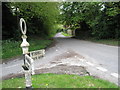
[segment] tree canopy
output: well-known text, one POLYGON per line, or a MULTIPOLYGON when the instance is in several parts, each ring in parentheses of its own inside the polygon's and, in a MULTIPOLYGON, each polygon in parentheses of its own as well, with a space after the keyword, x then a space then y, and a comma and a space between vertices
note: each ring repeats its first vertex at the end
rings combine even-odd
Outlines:
POLYGON ((46 36, 50 36, 54 35, 56 31, 55 30, 55 25, 57 21, 58 16, 59 14, 58 3, 52 2, 14 2, 10 3, 2 3, 4 7, 3 8, 3 37, 5 36, 9 36, 9 32, 8 28, 10 28, 12 33, 11 33, 10 37, 16 37, 20 36, 20 30, 18 30, 19 20, 20 18, 24 18, 27 24, 28 34, 33 35, 37 35, 42 37, 46 36), (11 26, 6 27, 6 22, 8 26, 9 25, 11 26), (7 8, 7 12, 6 10, 5 8, 7 8), (10 12, 9 13, 9 14, 6 13, 10 12), (10 23, 13 22, 15 23, 10 23), (5 27, 7 28, 4 28, 5 27))
POLYGON ((73 30, 78 29, 76 28, 81 28, 81 30, 85 30, 86 29, 82 28, 83 25, 81 24, 87 24, 88 28, 87 29, 89 28, 91 30, 90 34, 96 38, 101 39, 114 38, 118 38, 120 34, 120 29, 119 31, 120 25, 119 21, 120 15, 120 3, 118 2, 64 2, 66 3, 62 3, 60 7, 61 7, 61 20, 63 24, 68 26, 73 30))
POLYGON ((81 32, 77 32, 77 36, 80 37, 91 36, 98 39, 110 39, 108 38, 116 39, 120 38, 120 29, 119 31, 120 25, 119 21, 120 17, 120 2, 60 2, 62 3, 54 2, 6 2, 8 3, 3 2, 2 5, 3 5, 2 9, 3 13, 2 12, 3 24, 2 28, 3 32, 3 40, 6 36, 6 38, 13 38, 18 39, 21 35, 19 28, 19 20, 20 18, 24 18, 27 24, 27 30, 28 30, 27 34, 32 35, 37 35, 41 37, 46 37, 44 36, 51 37, 56 33, 56 24, 60 24, 59 23, 60 20, 61 24, 72 29, 73 30, 77 30, 81 32))

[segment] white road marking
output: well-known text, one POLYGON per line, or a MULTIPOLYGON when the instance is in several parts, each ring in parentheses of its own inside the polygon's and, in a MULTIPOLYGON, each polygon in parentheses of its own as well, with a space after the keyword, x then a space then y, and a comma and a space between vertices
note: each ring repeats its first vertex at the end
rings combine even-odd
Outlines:
POLYGON ((92 66, 93 66, 95 65, 89 62, 85 62, 89 65, 92 66))
POLYGON ((117 78, 118 78, 118 74, 116 73, 111 73, 111 75, 117 78))
POLYGON ((76 58, 78 56, 73 56, 76 58))
POLYGON ((19 65, 21 64, 18 64, 14 65, 6 67, 4 68, 9 68, 14 67, 19 65))
POLYGON ((78 58, 79 60, 83 62, 84 61, 86 60, 84 59, 78 58))
POLYGON ((56 51, 58 51, 57 49, 56 51))
POLYGON ((96 67, 97 69, 102 71, 105 72, 108 70, 102 67, 96 67))

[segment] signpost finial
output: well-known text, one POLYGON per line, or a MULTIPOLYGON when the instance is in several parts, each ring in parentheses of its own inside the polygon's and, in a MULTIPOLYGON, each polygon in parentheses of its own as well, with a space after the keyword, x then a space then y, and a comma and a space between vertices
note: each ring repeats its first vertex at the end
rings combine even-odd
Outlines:
POLYGON ((22 49, 23 53, 23 54, 27 54, 28 52, 28 47, 30 46, 26 39, 27 39, 26 33, 27 31, 26 23, 24 19, 22 17, 20 20, 20 28, 23 35, 22 36, 23 42, 21 44, 22 49), (23 28, 23 23, 24 25, 24 31, 23 28))
POLYGON ((26 25, 26 23, 24 19, 22 17, 20 20, 20 28, 23 35, 25 35, 27 30, 26 25), (24 31, 23 29, 23 25, 22 25, 24 22, 24 31))

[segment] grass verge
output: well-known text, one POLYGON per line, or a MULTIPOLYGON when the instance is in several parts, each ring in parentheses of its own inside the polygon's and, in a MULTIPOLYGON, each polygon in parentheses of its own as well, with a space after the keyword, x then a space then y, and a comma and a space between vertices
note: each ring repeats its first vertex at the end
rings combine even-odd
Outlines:
MULTIPOLYGON (((22 40, 20 41, 7 40, 3 40, 2 43, 2 57, 3 61, 14 57, 22 55, 22 50, 20 46, 20 45, 22 42, 22 40)), ((29 40, 28 41, 30 45, 29 50, 29 51, 41 49, 45 48, 52 43, 52 40, 48 39, 34 38, 29 40)))
MULTIPOLYGON (((50 74, 39 74, 41 75, 36 75, 32 76, 32 80, 33 88, 118 88, 118 86, 114 84, 104 80, 93 78, 95 77, 89 76, 84 76, 72 75, 62 74, 64 75, 50 74)), ((25 88, 25 79, 23 78, 12 78, 14 79, 4 80, 2 83, 2 88, 25 88)))
POLYGON ((90 39, 85 39, 85 40, 94 42, 104 44, 108 45, 117 46, 120 44, 118 42, 120 41, 113 39, 102 39, 98 40, 93 38, 88 38, 90 39))
POLYGON ((67 36, 72 36, 72 35, 62 32, 62 35, 67 36))

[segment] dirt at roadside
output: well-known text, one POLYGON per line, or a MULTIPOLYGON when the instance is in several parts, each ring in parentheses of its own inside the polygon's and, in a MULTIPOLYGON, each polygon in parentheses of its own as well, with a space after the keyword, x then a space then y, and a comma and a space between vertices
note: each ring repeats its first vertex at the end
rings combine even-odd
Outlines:
POLYGON ((36 74, 46 73, 50 73, 61 74, 73 74, 83 76, 90 75, 88 71, 87 73, 87 71, 84 67, 78 66, 69 66, 63 64, 50 68, 46 68, 38 70, 35 71, 36 74))
MULTIPOLYGON (((35 70, 35 74, 49 73, 60 74, 71 74, 83 76, 90 75, 88 71, 87 73, 87 71, 84 67, 78 66, 69 66, 61 64, 62 65, 58 65, 54 67, 48 68, 46 68, 35 70)), ((24 73, 21 73, 17 74, 10 74, 2 78, 4 80, 12 78, 17 78, 15 77, 19 78, 24 77, 24 73)))
MULTIPOLYGON (((35 70, 35 74, 49 73, 62 74, 71 74, 83 76, 90 75, 88 71, 87 71, 85 67, 82 66, 68 65, 64 63, 62 63, 63 61, 61 60, 68 60, 66 61, 70 60, 68 58, 72 59, 72 61, 76 60, 76 58, 74 58, 75 56, 80 58, 83 59, 84 59, 84 57, 80 55, 73 51, 69 50, 65 52, 53 58, 55 59, 48 64, 44 65, 42 65, 44 66, 40 69, 35 70)), ((22 73, 14 74, 10 74, 2 78, 3 80, 17 77, 23 77, 24 75, 23 71, 22 73)))

